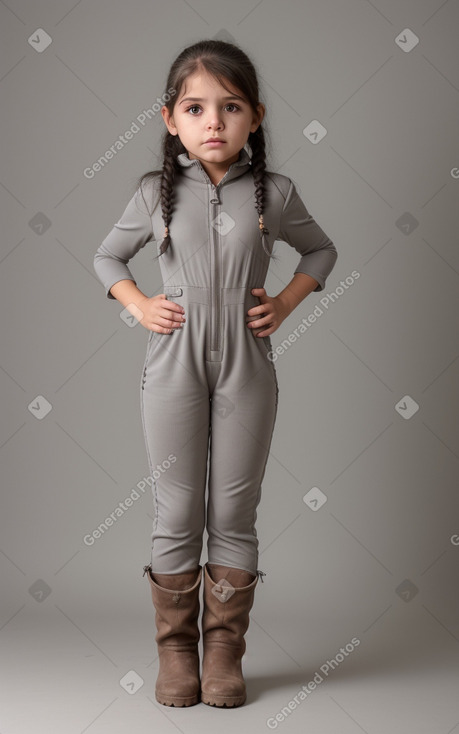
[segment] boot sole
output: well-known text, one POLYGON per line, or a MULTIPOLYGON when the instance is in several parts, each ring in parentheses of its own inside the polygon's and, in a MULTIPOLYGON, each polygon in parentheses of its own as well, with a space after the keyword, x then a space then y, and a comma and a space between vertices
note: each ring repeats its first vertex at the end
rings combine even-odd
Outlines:
POLYGON ((207 695, 205 692, 201 692, 201 702, 208 705, 216 707, 221 707, 232 708, 240 706, 244 704, 246 700, 246 695, 240 696, 229 697, 225 696, 220 696, 211 694, 207 695))
POLYGON ((198 694, 191 696, 183 697, 179 697, 168 695, 162 695, 155 691, 155 697, 158 702, 163 705, 174 707, 185 707, 194 705, 200 702, 200 698, 198 694))

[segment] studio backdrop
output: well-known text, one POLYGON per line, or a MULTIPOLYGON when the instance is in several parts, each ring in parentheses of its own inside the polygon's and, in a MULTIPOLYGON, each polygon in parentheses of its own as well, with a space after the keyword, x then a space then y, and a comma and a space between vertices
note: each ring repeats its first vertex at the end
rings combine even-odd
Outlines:
MULTIPOLYGON (((0 658, 2 662, 2 733, 126 731, 134 716, 159 717, 168 732, 177 728, 154 707, 155 656, 153 610, 142 568, 149 560, 153 509, 152 486, 140 416, 140 386, 148 332, 115 300, 108 300, 93 268, 94 252, 120 217, 141 174, 160 165, 161 111, 168 67, 183 47, 206 37, 237 42, 255 62, 266 112, 268 169, 291 177, 308 209, 336 246, 339 257, 323 291, 308 295, 271 337, 279 388, 278 413, 258 510, 259 568, 266 574, 257 589, 245 666, 259 679, 255 730, 303 731, 316 703, 304 701, 286 722, 276 717, 302 685, 317 678, 316 702, 328 687, 348 674, 346 692, 333 705, 334 731, 379 731, 380 716, 391 732, 445 732, 459 721, 456 699, 459 640, 458 562, 459 556, 458 434, 459 132, 458 3, 337 0, 234 2, 183 1, 16 2, 1 3, 1 173, 2 241, 0 295, 2 310, 1 369, 0 658), (386 682, 396 701, 396 714, 376 688, 366 697, 361 687, 372 675, 409 676, 421 670, 422 685, 386 682), (431 692, 440 669, 445 681, 431 692)), ((139 288, 150 297, 163 291, 155 243, 150 241, 129 264, 139 288)), ((272 297, 288 284, 300 257, 287 243, 277 240, 265 288, 272 297)), ((191 710, 176 723, 184 731, 195 731, 191 710)), ((208 710, 214 726, 235 727, 208 710)), ((201 562, 207 560, 205 535, 201 562)))

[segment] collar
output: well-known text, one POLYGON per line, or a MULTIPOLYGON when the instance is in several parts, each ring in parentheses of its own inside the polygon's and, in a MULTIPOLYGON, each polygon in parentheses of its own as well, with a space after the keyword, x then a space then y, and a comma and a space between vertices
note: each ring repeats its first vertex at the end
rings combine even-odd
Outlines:
MULTIPOLYGON (((182 173, 185 177, 200 181, 208 182, 209 178, 199 159, 189 159, 188 155, 185 151, 177 156, 177 162, 181 167, 182 173)), ((251 157, 245 147, 240 151, 238 160, 232 163, 218 185, 222 183, 242 175, 251 168, 251 157)))

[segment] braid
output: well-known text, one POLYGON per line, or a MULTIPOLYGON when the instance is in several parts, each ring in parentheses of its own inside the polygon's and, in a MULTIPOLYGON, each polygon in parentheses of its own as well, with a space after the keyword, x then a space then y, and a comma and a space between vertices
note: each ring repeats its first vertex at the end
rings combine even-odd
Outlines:
POLYGON ((172 241, 169 232, 169 226, 172 217, 174 197, 174 182, 178 169, 177 156, 180 151, 178 149, 184 149, 178 136, 174 136, 168 132, 165 137, 163 143, 163 167, 161 176, 160 197, 163 220, 165 224, 165 235, 160 248, 160 256, 166 251, 172 241))
POLYGON ((136 187, 140 189, 147 211, 149 211, 143 195, 143 182, 155 178, 160 178, 159 191, 159 196, 154 208, 155 209, 160 200, 161 203, 162 217, 165 225, 164 240, 161 242, 159 254, 152 258, 155 260, 166 251, 171 243, 171 238, 169 232, 169 225, 172 219, 174 198, 174 185, 177 174, 180 172, 180 166, 177 160, 178 155, 186 151, 178 136, 174 136, 167 131, 163 136, 162 141, 162 150, 163 164, 161 169, 153 170, 144 174, 137 180, 136 187))
POLYGON ((265 252, 270 258, 272 256, 268 248, 265 236, 270 231, 264 226, 263 213, 266 202, 265 174, 266 170, 266 161, 264 132, 260 124, 255 133, 250 133, 248 142, 252 150, 252 166, 255 188, 256 207, 259 217, 259 226, 262 245, 265 252))

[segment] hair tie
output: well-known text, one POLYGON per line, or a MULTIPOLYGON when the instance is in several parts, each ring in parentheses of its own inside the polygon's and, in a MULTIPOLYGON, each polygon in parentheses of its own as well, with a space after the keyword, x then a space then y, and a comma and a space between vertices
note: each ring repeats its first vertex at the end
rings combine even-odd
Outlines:
POLYGON ((269 234, 269 230, 264 226, 263 214, 262 213, 259 217, 259 229, 260 229, 262 233, 269 234))
POLYGON ((269 234, 269 230, 264 226, 263 215, 262 213, 259 217, 259 226, 262 245, 263 248, 265 252, 268 256, 271 256, 268 245, 265 235, 269 234))

